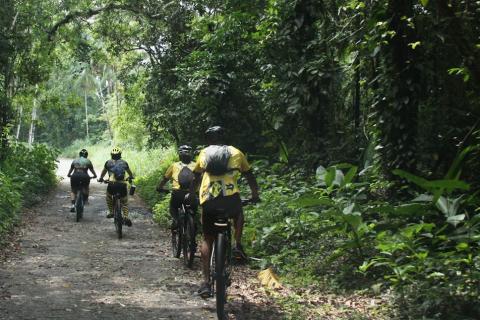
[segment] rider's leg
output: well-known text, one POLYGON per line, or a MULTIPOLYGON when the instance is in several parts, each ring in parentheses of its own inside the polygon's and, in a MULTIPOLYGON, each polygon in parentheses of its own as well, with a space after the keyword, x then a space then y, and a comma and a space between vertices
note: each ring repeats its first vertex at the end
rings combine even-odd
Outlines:
POLYGON ((201 247, 201 252, 202 268, 203 278, 205 283, 209 283, 210 268, 209 263, 210 265, 210 256, 211 254, 214 237, 213 235, 205 234, 204 235, 204 236, 201 247))
POLYGON ((88 203, 89 195, 89 185, 90 179, 88 179, 88 183, 85 186, 83 191, 84 197, 84 202, 87 203, 88 203))
POLYGON ((169 212, 172 218, 172 223, 171 227, 172 229, 176 229, 178 224, 179 216, 178 208, 183 204, 184 198, 187 193, 186 191, 180 190, 173 190, 171 196, 169 206, 169 212))
POLYGON ((122 214, 124 218, 128 218, 129 211, 128 210, 128 196, 125 196, 120 198, 120 201, 122 209, 122 214))
POLYGON ((71 196, 71 205, 70 212, 74 212, 75 210, 75 194, 72 189, 71 196))
POLYGON ((109 213, 108 213, 107 217, 109 218, 113 217, 113 198, 111 194, 107 191, 106 194, 106 201, 109 213))
POLYGON ((212 250, 212 246, 215 238, 214 219, 213 213, 208 211, 208 202, 206 208, 204 205, 201 219, 202 223, 203 233, 203 240, 200 248, 202 265, 203 281, 200 287, 199 292, 203 297, 207 297, 210 293, 209 279, 210 273, 210 258, 212 250))
POLYGON ((241 246, 241 241, 243 232, 244 222, 244 217, 243 210, 234 220, 235 228, 234 226, 235 232, 235 243, 237 247, 240 246, 241 246))

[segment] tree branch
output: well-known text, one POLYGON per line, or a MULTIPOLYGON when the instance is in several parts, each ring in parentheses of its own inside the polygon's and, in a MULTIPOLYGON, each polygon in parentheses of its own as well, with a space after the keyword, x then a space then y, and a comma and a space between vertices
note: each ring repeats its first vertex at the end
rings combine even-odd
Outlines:
POLYGON ((106 11, 122 10, 142 15, 150 19, 159 19, 162 15, 158 14, 152 15, 144 11, 140 8, 125 5, 115 4, 111 3, 102 7, 92 8, 85 11, 73 11, 68 14, 62 19, 54 24, 48 32, 48 40, 51 41, 57 32, 60 27, 69 23, 79 18, 87 19, 94 16, 106 11))

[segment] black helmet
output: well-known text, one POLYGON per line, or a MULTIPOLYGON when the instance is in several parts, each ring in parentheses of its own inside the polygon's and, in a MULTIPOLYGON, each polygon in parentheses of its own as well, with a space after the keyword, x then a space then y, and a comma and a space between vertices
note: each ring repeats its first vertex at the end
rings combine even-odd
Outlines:
POLYGON ((224 133, 225 131, 223 127, 219 126, 212 126, 205 131, 205 137, 208 143, 216 144, 224 142, 223 141, 224 137, 224 133))
POLYGON ((211 126, 213 127, 209 127, 205 132, 205 135, 216 135, 223 134, 224 132, 224 128, 220 126, 211 126))
POLYGON ((87 158, 88 156, 88 151, 85 149, 83 149, 79 152, 79 156, 82 157, 87 158))
POLYGON ((186 145, 181 145, 180 147, 179 145, 178 152, 180 154, 185 154, 190 155, 192 151, 192 148, 190 146, 186 145))

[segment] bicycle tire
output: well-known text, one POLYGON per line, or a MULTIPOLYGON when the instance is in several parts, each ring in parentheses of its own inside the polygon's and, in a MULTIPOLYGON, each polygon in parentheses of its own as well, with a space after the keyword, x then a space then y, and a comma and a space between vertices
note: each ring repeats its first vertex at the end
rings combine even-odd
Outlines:
POLYGON ((122 233, 123 221, 122 213, 121 208, 121 204, 119 199, 115 199, 117 200, 114 203, 114 209, 113 207, 114 213, 114 222, 118 239, 122 239, 123 235, 122 233))
POLYGON ((216 298, 216 302, 217 316, 219 320, 225 319, 225 306, 227 295, 227 290, 228 282, 226 268, 226 243, 225 234, 219 232, 216 237, 215 246, 215 274, 216 290, 215 294, 216 298))
POLYGON ((191 214, 187 214, 184 221, 185 231, 183 235, 184 241, 184 263, 187 268, 192 268, 196 251, 195 232, 194 220, 191 214))
POLYGON ((79 222, 82 216, 83 212, 84 204, 83 197, 83 193, 80 189, 79 191, 77 191, 75 202, 76 221, 77 222, 79 222))

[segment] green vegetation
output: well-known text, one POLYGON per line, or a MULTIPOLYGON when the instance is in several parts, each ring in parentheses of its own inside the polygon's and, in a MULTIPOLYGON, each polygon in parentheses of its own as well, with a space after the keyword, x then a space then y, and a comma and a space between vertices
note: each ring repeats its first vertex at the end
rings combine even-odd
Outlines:
MULTIPOLYGON (((168 222, 168 197, 157 195, 154 189, 166 167, 175 159, 175 145, 185 144, 201 147, 205 128, 218 123, 228 129, 229 143, 245 151, 254 162, 261 187, 263 203, 248 208, 245 235, 250 255, 260 259, 260 266, 272 266, 295 287, 310 286, 330 292, 355 291, 380 295, 393 291, 395 316, 413 319, 476 318, 478 310, 480 268, 479 253, 480 116, 478 90, 480 86, 480 5, 479 1, 415 0, 362 1, 358 0, 231 0, 141 1, 133 0, 31 1, 5 0, 0 11, 0 160, 2 171, 1 198, 8 213, 18 210, 19 201, 26 193, 9 163, 20 156, 21 140, 30 145, 41 141, 57 148, 65 148, 64 154, 72 156, 87 145, 96 167, 101 168, 112 145, 120 145, 138 177, 139 193, 154 210, 156 221, 168 222)), ((290 310, 298 311, 289 299, 290 310)))
POLYGON ((30 205, 35 202, 40 200, 40 196, 52 188, 56 183, 55 171, 56 167, 55 159, 58 151, 53 150, 42 144, 37 144, 32 149, 21 143, 11 145, 5 158, 0 164, 0 236, 14 224, 18 220, 20 209, 22 205, 30 205))

